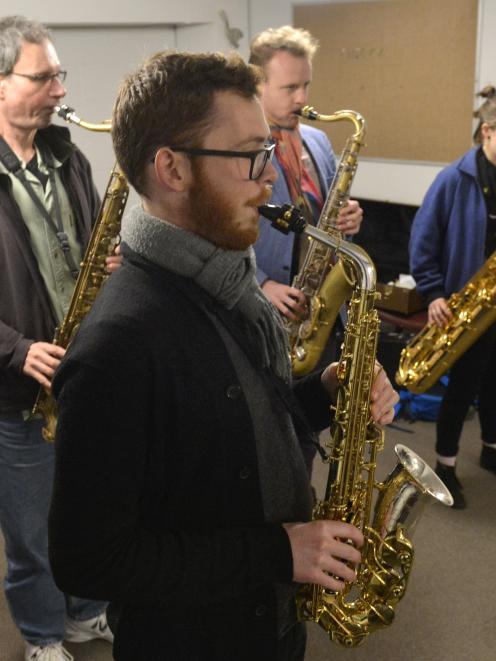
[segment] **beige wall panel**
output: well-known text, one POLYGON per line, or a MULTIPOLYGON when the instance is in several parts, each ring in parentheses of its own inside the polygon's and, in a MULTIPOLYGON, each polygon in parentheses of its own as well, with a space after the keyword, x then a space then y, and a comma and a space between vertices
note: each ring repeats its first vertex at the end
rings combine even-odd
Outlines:
MULTIPOLYGON (((315 58, 311 102, 321 113, 328 114, 338 109, 350 108, 362 112, 368 123, 367 146, 362 150, 365 157, 437 162, 450 162, 470 147, 475 78, 478 0, 399 0, 361 3, 303 5, 294 7, 294 25, 308 29, 319 39, 321 46, 315 58)), ((342 147, 349 125, 344 127, 333 124, 324 128, 338 150, 342 147)))

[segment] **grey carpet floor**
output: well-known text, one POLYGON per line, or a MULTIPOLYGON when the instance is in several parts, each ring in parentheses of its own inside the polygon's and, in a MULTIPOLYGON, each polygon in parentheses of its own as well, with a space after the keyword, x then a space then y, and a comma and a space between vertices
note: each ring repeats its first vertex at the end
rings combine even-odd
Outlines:
MULTIPOLYGON (((308 626, 309 636, 306 661, 496 661, 496 568, 494 560, 496 552, 496 476, 481 469, 478 464, 480 448, 478 421, 474 418, 465 423, 458 471, 468 503, 466 511, 454 511, 436 504, 426 509, 415 533, 415 561, 406 595, 397 608, 395 621, 389 629, 374 633, 362 647, 354 650, 343 649, 330 642, 326 633, 313 623, 308 626)), ((432 423, 418 422, 411 424, 399 420, 397 428, 387 428, 386 447, 380 458, 377 475, 381 480, 395 463, 393 449, 395 442, 409 446, 433 465, 435 427, 432 423)), ((11 620, 2 592, 0 598, 0 661, 23 661, 23 643, 11 620)), ((99 642, 67 646, 78 661, 112 661, 109 645, 99 642)), ((320 496, 327 477, 326 467, 316 463, 314 477, 317 492, 320 496)), ((3 551, 0 557, 0 576, 5 573, 3 551)))

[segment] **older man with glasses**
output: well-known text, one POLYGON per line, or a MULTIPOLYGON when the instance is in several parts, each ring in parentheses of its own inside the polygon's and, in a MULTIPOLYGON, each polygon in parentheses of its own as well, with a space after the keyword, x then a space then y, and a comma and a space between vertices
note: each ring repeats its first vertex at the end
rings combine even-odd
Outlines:
POLYGON ((55 328, 67 312, 82 254, 98 212, 99 202, 88 161, 72 142, 67 129, 50 125, 54 110, 66 93, 64 86, 66 72, 62 70, 48 30, 38 23, 18 16, 0 18, 0 263, 2 271, 0 291, 0 521, 7 557, 6 596, 13 619, 25 642, 25 661, 67 661, 74 657, 62 647, 62 639, 79 642, 98 637, 111 641, 112 635, 106 623, 104 603, 67 597, 55 586, 47 556, 47 519, 53 479, 53 446, 44 441, 41 434, 42 420, 29 418, 39 387, 50 388, 53 373, 64 353, 64 349, 52 343, 55 328))

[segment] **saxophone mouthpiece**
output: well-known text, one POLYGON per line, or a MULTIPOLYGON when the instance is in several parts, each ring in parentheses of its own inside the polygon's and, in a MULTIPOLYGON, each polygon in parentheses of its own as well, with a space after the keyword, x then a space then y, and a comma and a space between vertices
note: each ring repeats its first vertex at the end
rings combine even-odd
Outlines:
POLYGON ((276 229, 285 234, 289 234, 290 231, 300 234, 303 232, 307 223, 303 215, 299 209, 293 206, 287 204, 280 206, 267 204, 258 207, 259 213, 266 218, 271 221, 271 225, 276 229))
POLYGON ((59 106, 55 106, 55 112, 62 118, 67 121, 69 121, 69 116, 74 113, 74 108, 72 108, 64 104, 64 105, 59 106))
POLYGON ((318 120, 319 118, 319 114, 313 107, 309 106, 304 106, 297 114, 307 119, 314 120, 318 120))

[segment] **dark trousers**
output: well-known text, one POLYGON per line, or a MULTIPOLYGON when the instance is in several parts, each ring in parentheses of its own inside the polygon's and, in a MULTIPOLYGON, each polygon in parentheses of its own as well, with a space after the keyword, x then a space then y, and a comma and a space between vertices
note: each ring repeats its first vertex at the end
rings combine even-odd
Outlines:
POLYGON ((460 436, 469 407, 477 397, 482 440, 488 443, 496 443, 496 324, 487 330, 483 336, 463 354, 451 369, 449 376, 449 382, 440 409, 437 422, 437 434, 436 451, 440 456, 452 457, 458 454, 460 436))
POLYGON ((199 631, 185 623, 183 628, 174 629, 159 613, 150 611, 141 615, 121 616, 116 620, 111 607, 109 613, 109 621, 116 636, 113 648, 113 658, 118 661, 304 661, 306 642, 306 627, 304 623, 298 622, 281 638, 275 641, 268 641, 264 652, 264 645, 259 646, 258 654, 254 655, 249 651, 251 640, 233 640, 232 632, 226 631, 225 624, 220 618, 215 635, 199 631))

